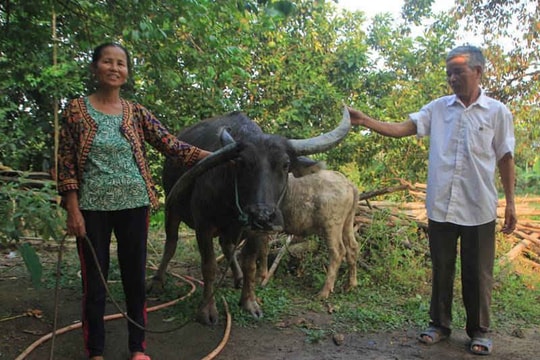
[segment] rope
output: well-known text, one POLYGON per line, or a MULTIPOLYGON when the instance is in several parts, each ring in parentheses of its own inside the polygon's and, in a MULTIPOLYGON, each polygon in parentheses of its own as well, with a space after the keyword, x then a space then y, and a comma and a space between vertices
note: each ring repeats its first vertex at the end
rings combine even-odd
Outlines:
POLYGON ((215 358, 223 349, 227 343, 230 336, 231 329, 232 325, 232 319, 231 315, 229 311, 228 305, 224 297, 222 297, 222 301, 224 302, 224 306, 226 313, 226 327, 224 333, 224 335, 221 341, 215 349, 206 356, 200 360, 211 360, 215 358))
MULTIPOLYGON (((55 336, 63 334, 73 330, 78 329, 82 327, 82 322, 79 321, 73 324, 60 329, 55 329, 50 333, 45 335, 33 343, 14 360, 23 360, 34 350, 39 346, 55 336)), ((179 298, 147 309, 147 312, 151 312, 159 310, 173 305, 185 299, 190 296, 195 292, 196 288, 194 281, 196 279, 189 279, 188 277, 182 276, 175 274, 171 274, 176 277, 177 277, 191 285, 191 290, 184 296, 179 298)), ((121 318, 123 317, 123 313, 119 313, 115 314, 104 316, 104 321, 109 321, 121 318)))
MULTIPOLYGON (((82 323, 80 321, 57 330, 55 329, 50 333, 45 335, 33 343, 22 352, 15 360, 24 360, 31 352, 44 343, 55 336, 64 334, 70 331, 78 329, 82 327, 82 323)), ((202 286, 202 281, 186 275, 180 275, 171 272, 170 274, 182 280, 191 285, 190 291, 185 295, 177 299, 148 308, 146 312, 153 312, 173 305, 184 300, 193 294, 196 290, 195 282, 202 286)), ((224 297, 222 299, 226 313, 226 325, 222 339, 216 348, 203 358, 203 360, 212 360, 221 352, 229 340, 232 326, 232 317, 230 313, 228 305, 224 297)), ((123 313, 121 313, 104 316, 105 321, 115 320, 123 317, 123 313)))
MULTIPOLYGON (((104 275, 101 268, 100 268, 98 259, 93 246, 88 236, 84 236, 85 240, 90 248, 92 255, 100 276, 101 280, 110 299, 115 307, 122 315, 125 319, 140 329, 146 332, 159 334, 163 333, 167 333, 171 332, 176 331, 184 327, 188 324, 194 319, 188 319, 180 325, 171 329, 161 330, 154 330, 148 329, 144 326, 141 325, 129 317, 127 313, 123 311, 121 307, 111 294, 111 293, 104 275)), ((212 294, 211 298, 215 296, 216 291, 220 288, 226 276, 227 270, 232 262, 232 256, 228 261, 227 265, 221 275, 220 279, 216 285, 212 294)), ((235 247, 233 251, 233 257, 236 250, 237 250, 240 238, 239 237, 235 243, 235 247)))
POLYGON ((240 205, 239 200, 238 184, 237 180, 237 176, 235 173, 234 177, 235 195, 235 203, 239 213, 238 219, 242 227, 243 226, 247 226, 249 221, 249 217, 243 210, 240 205))
MULTIPOLYGON (((239 194, 238 187, 237 174, 234 175, 235 197, 235 204, 237 209, 239 213, 238 219, 242 227, 243 226, 247 226, 249 223, 249 215, 244 212, 240 205, 239 200, 239 194)), ((277 202, 277 206, 279 207, 285 196, 287 188, 287 182, 285 182, 284 186, 281 191, 277 202)))
MULTIPOLYGON (((61 270, 61 266, 63 250, 63 246, 67 235, 67 233, 62 239, 59 246, 58 257, 56 267, 56 272, 55 291, 54 298, 55 300, 53 326, 53 330, 57 328, 58 311, 59 297, 59 286, 61 270)), ((53 331, 52 336, 50 354, 49 359, 54 360, 54 351, 56 335, 56 331, 53 331)))
MULTIPOLYGON (((53 327, 53 331, 39 339, 32 344, 14 360, 23 360, 37 347, 52 338, 50 354, 50 360, 54 360, 54 343, 56 336, 82 327, 82 322, 78 322, 63 328, 57 330, 57 322, 59 298, 59 287, 60 271, 63 249, 63 245, 67 235, 65 235, 60 244, 56 272, 55 297, 55 305, 53 327)), ((119 313, 112 315, 104 316, 104 321, 114 320, 120 318, 124 318, 142 330, 151 333, 169 333, 180 329, 187 325, 191 320, 191 318, 179 326, 172 329, 162 330, 149 330, 139 324, 132 319, 122 310, 120 306, 111 294, 109 287, 100 267, 95 250, 89 238, 85 235, 85 239, 90 249, 101 279, 109 297, 119 313)), ((203 282, 188 276, 183 276, 173 273, 170 274, 185 281, 192 286, 189 293, 182 297, 147 309, 147 312, 156 311, 171 306, 193 294, 196 288, 193 282, 198 282, 201 286, 203 282)), ((204 358, 204 360, 211 360, 221 352, 229 338, 232 319, 229 310, 226 300, 223 298, 224 305, 226 313, 226 327, 223 338, 217 348, 204 358)), ((230 258, 214 291, 213 296, 223 281, 232 260, 230 258)), ((153 265, 154 270, 158 269, 153 265)))

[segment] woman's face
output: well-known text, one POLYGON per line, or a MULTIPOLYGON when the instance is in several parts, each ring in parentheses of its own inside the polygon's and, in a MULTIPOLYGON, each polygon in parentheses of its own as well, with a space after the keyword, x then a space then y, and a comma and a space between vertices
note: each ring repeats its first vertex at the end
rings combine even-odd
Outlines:
POLYGON ((118 88, 127 82, 129 73, 127 56, 123 49, 115 46, 108 46, 102 49, 100 56, 97 62, 92 63, 92 70, 97 81, 98 87, 105 88, 118 88))

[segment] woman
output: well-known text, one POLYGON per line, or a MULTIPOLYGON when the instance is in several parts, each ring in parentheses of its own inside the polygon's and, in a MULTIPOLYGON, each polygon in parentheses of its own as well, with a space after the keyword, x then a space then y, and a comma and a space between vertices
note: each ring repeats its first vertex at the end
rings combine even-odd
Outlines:
POLYGON ((58 188, 67 212, 67 233, 76 236, 82 275, 83 294, 82 317, 85 348, 90 359, 103 359, 105 336, 103 316, 105 311, 106 292, 87 239, 91 242, 103 274, 107 277, 109 265, 109 247, 113 230, 117 241, 117 251, 128 316, 141 326, 128 322, 128 345, 132 360, 151 360, 144 352, 146 347, 144 329, 146 321, 145 273, 149 207, 158 205, 157 194, 151 178, 146 156, 145 141, 164 154, 175 157, 187 165, 191 165, 208 155, 208 152, 180 141, 168 132, 158 120, 143 106, 123 99, 119 92, 130 76, 130 57, 125 48, 116 43, 106 43, 97 47, 94 51, 90 68, 97 85, 96 91, 88 96, 71 100, 63 114, 58 157, 58 188))

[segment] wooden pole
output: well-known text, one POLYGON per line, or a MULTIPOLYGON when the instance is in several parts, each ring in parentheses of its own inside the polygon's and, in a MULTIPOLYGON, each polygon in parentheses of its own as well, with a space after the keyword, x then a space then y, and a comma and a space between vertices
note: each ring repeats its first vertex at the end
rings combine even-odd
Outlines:
MULTIPOLYGON (((58 100, 55 95, 53 98, 54 128, 54 171, 53 178, 55 181, 58 171, 58 159, 59 137, 59 109, 58 100)), ((56 25, 56 14, 53 1, 52 10, 52 34, 53 50, 53 54, 52 58, 53 64, 56 68, 57 62, 57 47, 58 39, 56 33, 57 28, 56 25)))
POLYGON ((268 276, 262 281, 261 286, 261 287, 265 287, 275 272, 279 263, 287 250, 287 249, 291 242, 293 237, 292 235, 288 235, 285 243, 279 251, 270 269, 269 268, 268 276))
MULTIPOLYGON (((59 132, 58 109, 58 102, 55 95, 53 97, 54 128, 54 170, 53 179, 56 180, 58 165, 57 154, 59 145, 59 132)), ((54 68, 57 64, 57 52, 56 19, 56 14, 53 0, 52 5, 51 33, 53 49, 52 59, 54 68)), ((53 324, 53 328, 57 330, 58 314, 58 288, 55 294, 55 306, 53 324)), ((54 354, 56 331, 53 331, 52 336, 50 352, 50 360, 54 360, 54 354)), ((58 259, 58 267, 60 266, 61 260, 63 240, 60 243, 58 259)), ((57 202, 59 199, 57 196, 57 202)))

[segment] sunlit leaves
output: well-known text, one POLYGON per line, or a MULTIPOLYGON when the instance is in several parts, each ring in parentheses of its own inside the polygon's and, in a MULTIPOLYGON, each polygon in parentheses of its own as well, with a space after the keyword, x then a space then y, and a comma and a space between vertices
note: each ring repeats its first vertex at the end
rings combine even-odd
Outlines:
POLYGON ((417 26, 421 24, 423 18, 427 18, 431 16, 431 6, 435 0, 405 0, 402 9, 402 17, 417 26))
MULTIPOLYGON (((534 106, 539 103, 538 7, 533 0, 491 1, 456 1, 457 12, 434 14, 431 0, 405 0, 401 19, 379 14, 368 24, 364 13, 338 10, 333 1, 284 0, 280 1, 247 0, 229 1, 195 0, 136 0, 51 2, 47 0, 12 0, 9 11, 0 7, 1 44, 0 69, 5 76, 0 78, 0 161, 20 168, 38 168, 45 154, 52 153, 53 102, 85 94, 92 90, 88 69, 92 49, 102 42, 119 41, 130 51, 133 61, 132 90, 123 95, 144 104, 174 132, 203 118, 237 110, 243 110, 267 131, 295 138, 314 136, 335 126, 339 121, 343 103, 358 107, 374 117, 386 120, 401 121, 433 98, 449 93, 444 74, 445 55, 464 34, 458 24, 468 22, 475 35, 486 34, 485 54, 490 62, 482 85, 498 99, 508 103, 515 115, 519 139, 516 160, 528 162, 536 148, 538 113, 534 106), (520 32, 505 27, 513 18, 518 19, 520 32), (53 4, 56 17, 56 41, 51 34, 53 4), (497 42, 505 35, 514 47, 509 50, 497 42), (54 46, 58 65, 52 63, 54 46)), ((411 139, 396 141, 375 135, 364 136, 361 129, 353 129, 353 133, 336 149, 317 156, 333 167, 355 162, 363 173, 361 179, 385 179, 389 174, 422 178, 427 144, 411 139)), ((158 156, 152 170, 159 173, 158 156)))

